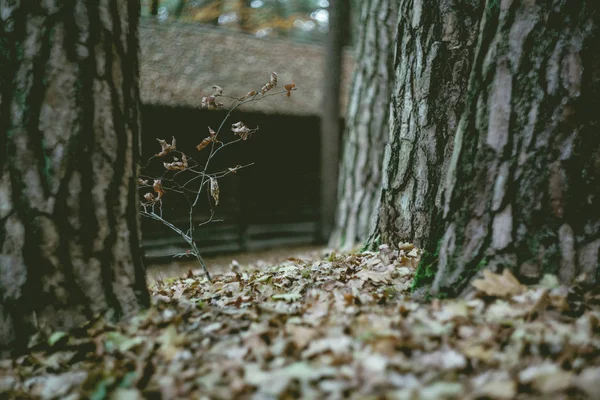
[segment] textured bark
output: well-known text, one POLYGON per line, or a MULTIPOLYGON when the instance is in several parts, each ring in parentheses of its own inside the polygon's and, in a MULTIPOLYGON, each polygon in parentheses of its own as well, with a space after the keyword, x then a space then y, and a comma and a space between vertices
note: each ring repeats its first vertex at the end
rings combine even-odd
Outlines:
POLYGON ((0 207, 0 348, 24 349, 32 331, 62 330, 77 326, 94 316, 107 312, 114 317, 131 314, 149 303, 139 244, 140 237, 137 208, 137 160, 139 156, 138 25, 139 2, 122 0, 39 2, 0 0, 0 207))
POLYGON ((543 1, 490 1, 486 5, 466 97, 467 103, 456 132, 455 143, 444 186, 442 233, 430 236, 427 246, 431 261, 438 266, 432 285, 432 293, 456 294, 462 291, 476 271, 482 268, 511 268, 523 279, 535 281, 544 273, 556 273, 562 282, 569 283, 578 273, 587 272, 589 282, 595 282, 598 275, 600 240, 600 114, 597 109, 600 95, 600 4, 594 0, 583 0, 575 6, 568 0, 543 1))
POLYGON ((381 176, 381 168, 383 153, 388 137, 388 122, 391 92, 394 80, 393 64, 394 60, 394 43, 398 14, 398 0, 368 0, 360 3, 359 31, 355 49, 355 68, 347 111, 346 126, 343 142, 343 154, 340 166, 338 185, 338 202, 335 225, 329 244, 332 247, 347 249, 365 241, 371 229, 380 194, 381 176))
POLYGON ((345 14, 344 7, 348 1, 341 0, 332 0, 329 7, 329 31, 325 46, 326 55, 324 66, 324 84, 322 104, 321 123, 321 199, 320 240, 326 243, 332 231, 335 217, 337 171, 339 159, 339 138, 341 130, 340 121, 340 97, 342 66, 343 27, 345 14))
POLYGON ((375 228, 370 240, 374 244, 381 242, 392 244, 407 241, 423 246, 439 216, 442 194, 441 185, 443 174, 449 162, 453 147, 453 139, 466 99, 465 95, 483 7, 483 0, 438 0, 434 2, 418 0, 403 0, 400 4, 400 13, 395 60, 395 86, 393 90, 390 119, 389 138, 383 163, 383 182, 379 211, 375 228))

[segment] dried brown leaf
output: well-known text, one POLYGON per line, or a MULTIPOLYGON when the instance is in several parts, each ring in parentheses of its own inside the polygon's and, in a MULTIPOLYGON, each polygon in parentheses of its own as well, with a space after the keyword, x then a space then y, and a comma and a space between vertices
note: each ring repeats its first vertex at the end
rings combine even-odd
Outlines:
POLYGON ((156 154, 157 157, 161 157, 164 156, 172 151, 176 149, 176 141, 174 137, 172 137, 172 143, 170 144, 165 140, 156 138, 158 139, 157 140, 161 146, 161 152, 156 154))
POLYGON ((153 203, 157 201, 153 193, 149 192, 145 194, 144 193, 144 197, 148 202, 152 202, 153 203))
POLYGON ((270 82, 268 83, 267 83, 261 88, 260 93, 262 95, 264 95, 273 88, 273 86, 270 82))
POLYGON ((171 171, 182 171, 186 168, 183 162, 179 161, 173 161, 175 162, 167 163, 168 162, 163 162, 164 168, 171 171))
POLYGON ((359 272, 355 276, 364 281, 370 280, 374 283, 382 283, 386 284, 389 283, 390 274, 383 273, 365 269, 364 269, 359 272))
POLYGON ((506 399, 514 399, 517 394, 517 383, 513 380, 492 380, 480 386, 477 390, 478 395, 487 397, 493 399, 501 400, 506 399))
POLYGON ((472 285, 481 292, 489 296, 504 297, 511 297, 511 296, 523 293, 526 289, 526 287, 520 283, 508 269, 504 269, 502 274, 497 274, 487 270, 483 270, 484 279, 477 279, 472 282, 472 285))
POLYGON ((207 138, 203 139, 201 143, 196 146, 197 150, 200 151, 207 147, 212 141, 211 137, 205 137, 207 138))
POLYGON ((215 201, 215 205, 218 205, 219 201, 219 187, 217 179, 216 179, 212 177, 210 179, 210 187, 211 195, 215 201))
POLYGON ((270 76, 270 81, 263 86, 260 91, 260 95, 264 95, 274 87, 277 85, 277 80, 278 78, 276 73, 272 72, 270 76))
POLYGON ((291 91, 296 87, 295 83, 290 83, 292 84, 286 84, 284 87, 287 92, 286 94, 288 98, 289 97, 291 96, 291 91))
POLYGON ((202 97, 201 104, 201 108, 213 109, 217 109, 223 106, 223 104, 216 101, 216 97, 213 95, 214 96, 210 96, 202 97))
POLYGON ((291 336, 291 340, 295 345, 297 349, 301 350, 305 348, 317 335, 317 330, 313 328, 301 326, 288 326, 287 331, 291 336))
POLYGON ((217 85, 213 85, 212 87, 213 91, 214 89, 213 96, 221 96, 223 93, 223 88, 217 85))
POLYGON ((543 393, 549 394, 568 389, 572 384, 573 373, 570 371, 564 371, 559 365, 548 362, 538 365, 532 365, 523 370, 519 374, 519 380, 523 383, 530 383, 538 390, 543 393))
POLYGON ((156 192, 158 196, 158 200, 159 200, 163 197, 164 193, 164 190, 162 185, 162 181, 160 179, 158 180, 154 180, 153 187, 154 191, 156 192))
POLYGON ((255 90, 251 90, 253 91, 248 92, 245 96, 240 99, 242 100, 247 99, 256 95, 256 91, 255 90))
POLYGON ((215 142, 215 143, 220 141, 217 140, 216 132, 210 127, 208 127, 209 133, 209 137, 205 138, 201 143, 196 146, 198 151, 200 151, 209 145, 210 143, 215 142))
POLYGON ((252 133, 253 131, 246 126, 243 122, 239 121, 239 122, 232 124, 232 125, 231 129, 234 134, 240 136, 241 140, 246 140, 252 133))

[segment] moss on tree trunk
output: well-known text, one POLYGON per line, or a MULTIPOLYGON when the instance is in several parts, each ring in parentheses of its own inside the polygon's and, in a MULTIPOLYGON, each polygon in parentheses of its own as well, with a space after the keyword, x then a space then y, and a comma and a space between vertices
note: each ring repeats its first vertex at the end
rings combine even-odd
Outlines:
POLYGON ((437 240, 441 241, 438 269, 432 285, 432 293, 459 293, 483 264, 492 269, 510 268, 523 280, 536 281, 545 273, 556 273, 562 282, 569 283, 579 273, 586 272, 592 282, 597 278, 600 242, 600 210, 597 205, 600 192, 600 119, 593 105, 600 97, 600 34, 600 9, 596 2, 584 1, 577 7, 559 0, 545 3, 488 2, 470 80, 468 103, 456 134, 454 154, 446 176, 443 217, 444 232, 439 238, 431 238, 431 246, 437 240))
MULTIPOLYGON (((432 151, 443 135, 401 135, 409 144, 394 147, 393 140, 387 154, 388 176, 384 186, 378 231, 384 242, 393 243, 398 239, 413 241, 426 249, 417 275, 416 286, 431 286, 431 294, 460 294, 475 274, 484 267, 494 269, 510 268, 522 281, 535 282, 546 273, 555 273, 566 284, 580 273, 586 273, 592 283, 598 278, 600 239, 600 155, 599 114, 596 109, 600 93, 600 6, 596 1, 582 1, 575 7, 565 0, 538 2, 489 1, 482 8, 476 44, 468 62, 470 74, 467 87, 456 87, 463 104, 454 125, 446 124, 451 137, 443 157, 432 151)), ((412 109, 428 111, 438 97, 435 91, 445 81, 433 80, 425 86, 424 95, 419 102, 405 101, 394 106, 400 116, 412 109)), ((413 111, 408 118, 399 119, 400 132, 423 132, 431 123, 413 111)), ((399 40, 416 43, 414 29, 420 30, 427 23, 421 19, 412 30, 405 30, 399 40)), ((424 74, 410 73, 410 88, 422 86, 424 74)), ((423 15, 420 2, 410 2, 409 15, 423 15)), ((434 7, 434 12, 448 13, 434 7)))

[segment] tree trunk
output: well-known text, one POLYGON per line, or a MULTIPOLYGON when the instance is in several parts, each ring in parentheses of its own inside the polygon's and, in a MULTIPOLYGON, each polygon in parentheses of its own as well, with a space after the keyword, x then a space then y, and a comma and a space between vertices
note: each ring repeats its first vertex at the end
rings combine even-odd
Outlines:
POLYGON ((600 114, 598 110, 600 90, 600 4, 594 0, 583 0, 575 5, 567 0, 514 2, 487 0, 468 89, 465 93, 467 103, 457 129, 452 157, 445 180, 442 216, 443 231, 430 237, 427 248, 437 260, 437 270, 432 285, 432 293, 458 294, 479 268, 510 268, 522 278, 534 281, 546 273, 557 273, 562 282, 568 283, 579 273, 586 272, 591 283, 598 275, 600 240, 600 114))
POLYGON ((0 2, 0 154, 0 349, 22 350, 27 344, 28 336, 35 331, 65 330, 79 325, 90 318, 107 312, 114 317, 132 314, 149 303, 139 243, 137 176, 139 151, 138 32, 139 2, 123 0, 93 2, 79 0, 70 2, 42 2, 38 7, 25 2, 0 2))
POLYGON ((342 52, 343 38, 344 6, 347 1, 341 0, 331 0, 329 8, 329 31, 325 46, 326 55, 324 66, 324 81, 321 122, 321 183, 320 238, 322 242, 327 242, 332 231, 335 217, 337 172, 339 158, 340 126, 340 94, 342 67, 342 52))
POLYGON ((175 11, 175 16, 176 18, 180 18, 182 15, 186 7, 186 0, 179 0, 179 1, 177 4, 175 11))
POLYGON ((253 24, 252 23, 252 9, 251 4, 252 0, 238 0, 237 6, 237 10, 239 17, 239 26, 241 31, 247 32, 251 32, 253 24))
POLYGON ((359 29, 355 51, 356 64, 346 117, 346 125, 343 144, 343 157, 340 164, 338 187, 338 203, 334 230, 329 242, 329 246, 347 249, 365 241, 370 231, 379 198, 381 179, 381 167, 385 144, 388 139, 390 98, 393 85, 394 38, 395 38, 398 14, 398 0, 369 0, 361 3, 359 29))
POLYGON ((443 172, 447 167, 453 147, 453 139, 460 117, 465 105, 467 84, 478 33, 478 28, 483 6, 483 0, 437 0, 433 3, 420 0, 402 0, 400 6, 400 13, 395 60, 395 86, 393 90, 389 134, 389 142, 386 147, 383 165, 383 182, 379 211, 375 228, 370 240, 371 244, 386 243, 395 245, 400 242, 409 241, 421 246, 429 236, 431 229, 436 227, 442 195, 441 186, 443 172))

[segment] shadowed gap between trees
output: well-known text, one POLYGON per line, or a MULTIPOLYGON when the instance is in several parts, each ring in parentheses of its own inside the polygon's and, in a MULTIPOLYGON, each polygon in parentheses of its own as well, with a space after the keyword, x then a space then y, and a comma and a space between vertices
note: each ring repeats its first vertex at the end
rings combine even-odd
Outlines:
MULTIPOLYGON (((215 208, 214 220, 223 220, 202 226, 196 232, 195 238, 202 253, 207 255, 258 249, 295 244, 310 244, 318 242, 320 207, 320 118, 316 116, 300 116, 242 112, 233 112, 225 127, 221 140, 228 141, 234 137, 229 128, 235 122, 242 121, 252 128, 260 128, 249 140, 232 145, 218 154, 211 162, 211 170, 219 171, 238 165, 255 164, 219 180, 220 202, 215 208)), ((161 150, 156 138, 170 140, 173 135, 177 141, 177 149, 190 155, 202 163, 207 154, 197 151, 196 145, 208 135, 208 125, 216 129, 227 113, 222 110, 200 110, 189 108, 142 105, 142 167, 149 158, 161 150)), ((180 237, 158 222, 142 219, 143 244, 146 257, 153 262, 170 261, 173 254, 184 252, 187 246, 180 237)), ((183 195, 176 193, 166 193, 163 203, 163 217, 181 227, 186 227, 189 208, 183 195)), ((210 218, 210 209, 207 196, 203 196, 195 219, 198 224, 210 218)), ((147 167, 144 175, 160 176, 164 171, 161 159, 154 159, 147 167)))

